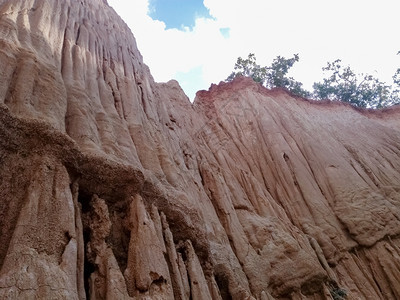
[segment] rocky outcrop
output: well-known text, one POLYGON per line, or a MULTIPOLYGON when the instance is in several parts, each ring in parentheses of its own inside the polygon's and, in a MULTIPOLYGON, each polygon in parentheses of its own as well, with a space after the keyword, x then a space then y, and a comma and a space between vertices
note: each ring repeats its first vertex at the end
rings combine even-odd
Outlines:
POLYGON ((366 299, 400 299, 400 109, 396 107, 380 111, 358 110, 342 103, 320 102, 297 98, 282 90, 268 90, 245 78, 211 87, 209 91, 200 91, 192 105, 176 82, 155 83, 143 62, 129 29, 103 0, 0 1, 0 231, 0 299, 366 299))

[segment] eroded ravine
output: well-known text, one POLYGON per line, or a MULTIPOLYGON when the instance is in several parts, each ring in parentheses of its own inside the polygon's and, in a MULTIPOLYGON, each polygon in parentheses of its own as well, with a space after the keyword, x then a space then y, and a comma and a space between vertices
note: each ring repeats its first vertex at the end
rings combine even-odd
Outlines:
POLYGON ((318 102, 297 98, 282 90, 268 90, 245 78, 211 87, 209 91, 200 91, 192 105, 175 81, 155 83, 143 61, 129 28, 103 0, 82 0, 26 1, 0 1, 0 231, 0 299, 17 299, 346 299, 400 299, 400 109, 395 107, 382 111, 357 110, 347 105, 331 102, 318 102))

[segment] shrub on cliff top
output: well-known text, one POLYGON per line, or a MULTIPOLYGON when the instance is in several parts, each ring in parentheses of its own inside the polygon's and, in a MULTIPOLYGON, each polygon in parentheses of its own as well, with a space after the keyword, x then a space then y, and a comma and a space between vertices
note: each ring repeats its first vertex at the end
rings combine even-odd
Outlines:
POLYGON ((288 77, 287 74, 290 69, 300 59, 297 53, 293 57, 288 59, 278 55, 273 61, 270 67, 262 67, 256 63, 256 58, 254 53, 250 53, 246 59, 239 57, 235 63, 234 70, 225 81, 230 81, 239 76, 251 77, 255 81, 269 88, 280 87, 285 88, 296 95, 304 97, 308 97, 312 94, 302 88, 302 83, 295 81, 292 77, 288 77))
MULTIPOLYGON (((327 77, 321 82, 314 83, 313 87, 314 91, 311 93, 304 89, 302 83, 288 76, 288 72, 299 59, 299 55, 295 53, 293 57, 288 59, 279 55, 273 60, 271 66, 261 66, 257 64, 255 54, 250 53, 246 59, 239 57, 235 63, 234 70, 225 81, 230 81, 239 76, 245 76, 250 77, 255 81, 269 88, 280 87, 285 88, 296 95, 304 97, 312 97, 316 99, 327 99, 347 102, 358 107, 379 108, 386 107, 400 103, 400 68, 398 68, 393 78, 393 86, 388 85, 369 74, 357 74, 348 66, 343 66, 340 59, 328 63, 323 69, 327 77)), ((400 51, 396 54, 400 55, 400 51)))

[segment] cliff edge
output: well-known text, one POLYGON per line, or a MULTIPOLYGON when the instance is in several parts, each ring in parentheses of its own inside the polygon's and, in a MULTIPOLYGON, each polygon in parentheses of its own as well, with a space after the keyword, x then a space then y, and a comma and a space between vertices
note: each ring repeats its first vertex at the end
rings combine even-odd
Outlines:
POLYGON ((155 83, 138 50, 134 38, 127 26, 104 0, 14 0, 0 2, 0 299, 336 299, 400 299, 400 107, 380 111, 362 110, 337 102, 319 102, 295 97, 282 89, 269 90, 246 78, 211 86, 210 91, 199 91, 192 105, 176 81, 155 83))

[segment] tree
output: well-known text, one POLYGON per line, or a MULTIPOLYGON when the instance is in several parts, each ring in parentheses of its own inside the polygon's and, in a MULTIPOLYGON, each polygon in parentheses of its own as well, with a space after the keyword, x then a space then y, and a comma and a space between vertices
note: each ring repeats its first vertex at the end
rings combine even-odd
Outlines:
POLYGON ((238 70, 237 71, 233 71, 228 77, 225 81, 231 81, 235 78, 240 76, 251 77, 254 81, 259 83, 264 84, 266 80, 266 73, 267 71, 265 67, 261 67, 256 63, 256 59, 255 54, 251 53, 250 52, 247 59, 244 59, 240 57, 238 57, 236 64, 235 62, 234 70, 238 70))
MULTIPOLYGON (((314 90, 312 94, 303 89, 303 84, 287 76, 288 72, 299 59, 298 53, 291 58, 287 59, 281 56, 277 56, 269 67, 262 67, 256 63, 256 58, 254 54, 250 53, 247 59, 238 58, 233 71, 226 81, 230 81, 239 76, 245 76, 250 77, 255 81, 269 88, 280 87, 285 88, 294 94, 304 97, 310 97, 311 95, 316 99, 327 99, 348 102, 354 106, 372 108, 380 108, 390 106, 396 104, 400 104, 400 69, 399 67, 393 77, 393 86, 388 85, 371 75, 367 74, 357 74, 348 66, 343 66, 340 59, 327 63, 327 66, 323 68, 328 77, 324 78, 322 82, 316 82, 313 86, 314 90)), ((400 51, 396 54, 400 55, 400 51)))
POLYGON ((304 97, 310 96, 310 93, 302 88, 302 83, 295 81, 292 77, 288 77, 287 74, 290 69, 300 59, 297 53, 291 58, 287 59, 281 56, 277 56, 273 61, 270 67, 262 67, 256 63, 256 58, 254 53, 250 53, 247 59, 238 58, 233 71, 225 81, 230 81, 239 76, 251 77, 255 81, 269 88, 280 87, 285 88, 297 95, 304 97))
MULTIPOLYGON (((392 97, 394 102, 398 104, 400 103, 400 69, 399 67, 395 73, 392 78, 393 78, 394 87, 392 97)), ((397 55, 400 55, 400 51, 398 51, 397 55)))
MULTIPOLYGON (((343 67, 340 59, 333 62, 328 62, 326 67, 322 69, 328 73, 329 77, 323 79, 323 82, 314 83, 313 87, 314 91, 313 96, 317 99, 328 99, 346 102, 359 107, 380 108, 392 105, 398 103, 398 93, 390 86, 369 74, 356 74, 349 66, 343 67)), ((394 81, 400 83, 400 68, 394 77, 393 76, 394 81)))

